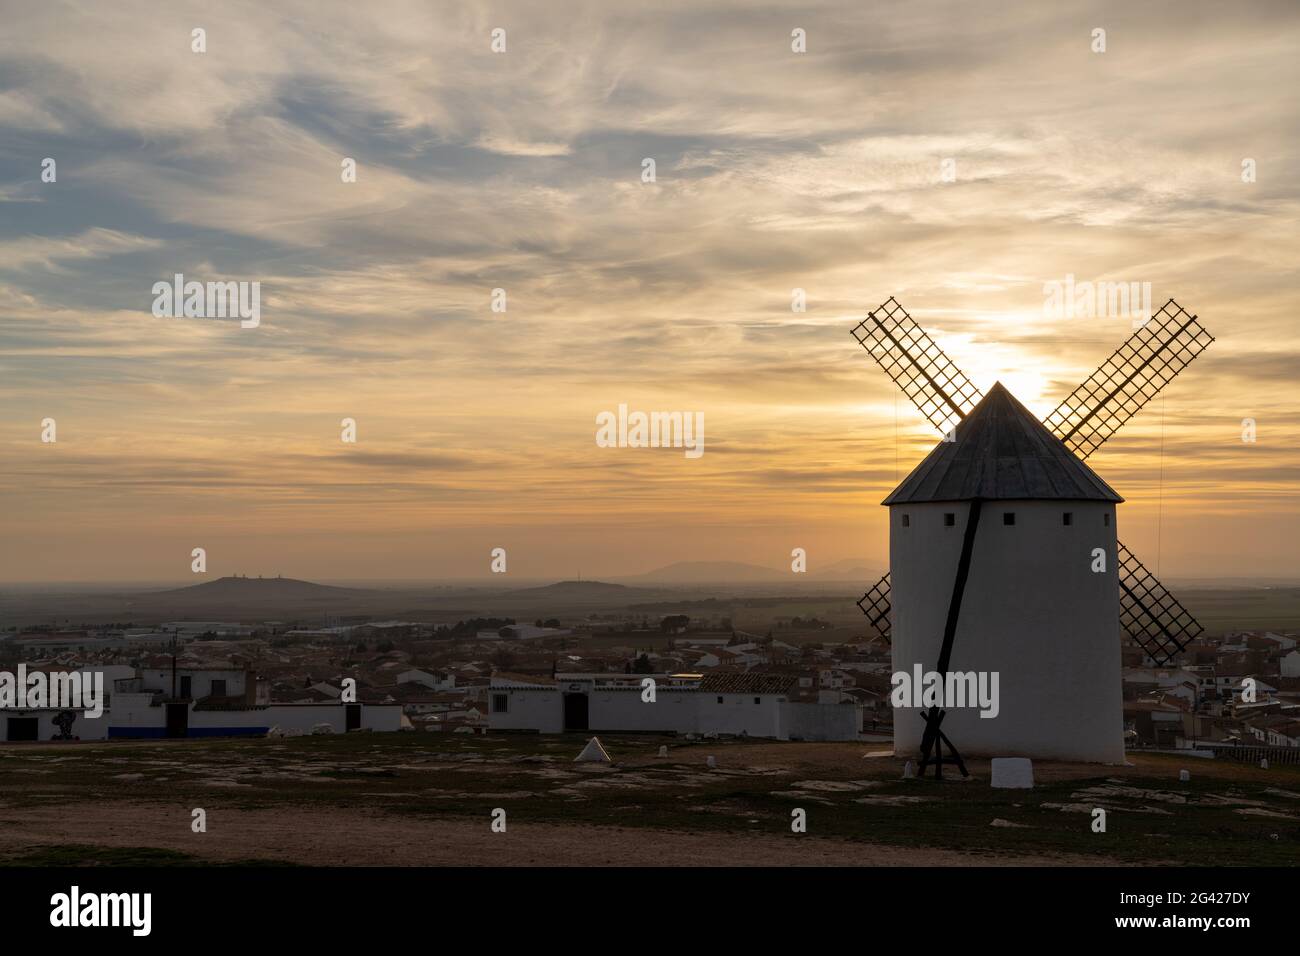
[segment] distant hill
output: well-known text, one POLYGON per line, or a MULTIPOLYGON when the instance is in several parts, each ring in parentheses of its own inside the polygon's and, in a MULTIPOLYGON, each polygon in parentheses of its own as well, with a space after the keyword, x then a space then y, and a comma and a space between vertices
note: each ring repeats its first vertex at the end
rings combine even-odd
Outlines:
POLYGON ((792 576, 791 572, 738 562, 716 561, 696 561, 692 562, 679 562, 639 575, 620 579, 630 582, 652 584, 751 583, 772 583, 788 581, 792 576))
POLYGON ((336 587, 288 578, 227 576, 187 587, 151 593, 143 597, 144 600, 157 600, 169 602, 192 600, 199 602, 224 601, 252 601, 260 603, 318 598, 339 599, 374 594, 369 590, 336 587))
POLYGON ((321 613, 365 613, 394 600, 384 592, 328 586, 289 578, 261 578, 229 576, 187 587, 129 595, 122 612, 132 619, 178 619, 255 620, 285 617, 314 616, 321 613))
POLYGON ((868 582, 873 583, 884 574, 884 569, 859 559, 853 558, 834 562, 825 566, 811 565, 807 574, 810 578, 822 580, 868 582))

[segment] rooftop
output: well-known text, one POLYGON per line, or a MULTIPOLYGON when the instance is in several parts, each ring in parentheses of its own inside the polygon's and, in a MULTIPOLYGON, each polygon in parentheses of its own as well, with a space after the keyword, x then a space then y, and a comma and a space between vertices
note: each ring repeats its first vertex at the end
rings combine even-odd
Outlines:
POLYGON ((1088 500, 1120 502, 1124 500, 1078 458, 998 382, 955 428, 954 441, 942 441, 881 504, 892 505, 908 503, 973 500, 1088 500))
POLYGON ((798 675, 775 673, 711 673, 705 675, 699 685, 699 691, 709 693, 780 694, 788 693, 798 682, 798 675))

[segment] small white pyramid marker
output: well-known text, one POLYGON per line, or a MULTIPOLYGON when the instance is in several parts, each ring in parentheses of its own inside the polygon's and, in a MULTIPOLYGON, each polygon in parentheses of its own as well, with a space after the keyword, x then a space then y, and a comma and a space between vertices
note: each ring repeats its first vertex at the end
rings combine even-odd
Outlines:
POLYGON ((903 779, 915 779, 915 766, 913 762, 909 760, 905 764, 903 772, 903 779))
POLYGON ((716 769, 716 759, 714 755, 709 755, 706 760, 706 764, 709 769, 716 769))
POLYGON ((1183 769, 1179 771, 1179 782, 1190 782, 1190 773, 1187 769, 1183 769))
POLYGON ((588 742, 584 749, 574 760, 574 762, 591 762, 612 763, 611 759, 601 743, 598 737, 593 737, 588 742))
POLYGON ((668 749, 666 745, 660 745, 658 752, 658 757, 664 758, 668 756, 668 749))

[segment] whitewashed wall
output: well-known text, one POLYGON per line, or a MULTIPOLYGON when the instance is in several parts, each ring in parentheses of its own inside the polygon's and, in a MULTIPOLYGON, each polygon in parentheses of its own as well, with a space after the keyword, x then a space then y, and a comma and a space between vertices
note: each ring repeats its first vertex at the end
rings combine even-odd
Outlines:
POLYGON ((860 739, 862 725, 862 708, 855 704, 838 703, 834 705, 794 702, 780 704, 780 716, 783 738, 810 741, 848 741, 860 739))
MULTIPOLYGON (((984 503, 949 669, 1000 672, 1000 714, 995 719, 979 718, 976 709, 949 710, 942 727, 962 755, 1021 756, 1100 762, 1121 762, 1124 756, 1115 509, 1110 503, 1070 501, 1000 501, 984 503), (1092 573, 1092 549, 1100 547, 1106 553, 1107 573, 1092 573), (1003 525, 1003 512, 1015 512, 1016 524, 1003 525), (1062 512, 1073 512, 1073 525, 1063 525, 1062 512)), ((936 668, 966 523, 969 503, 898 504, 889 508, 893 670, 910 672, 917 661, 928 671, 936 668), (956 513, 955 527, 943 526, 945 512, 956 513), (910 514, 910 527, 901 527, 901 515, 910 514)), ((901 754, 917 754, 924 726, 917 708, 895 710, 895 750, 901 754)))

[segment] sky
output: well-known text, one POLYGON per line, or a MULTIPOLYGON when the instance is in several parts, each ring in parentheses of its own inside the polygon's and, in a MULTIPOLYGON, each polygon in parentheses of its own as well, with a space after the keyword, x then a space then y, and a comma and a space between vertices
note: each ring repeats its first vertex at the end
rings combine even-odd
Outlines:
POLYGON ((1044 308, 1046 282, 1149 282, 1156 306, 1173 296, 1217 341, 1088 462, 1120 495, 1119 536, 1160 578, 1300 577, 1296 379, 1300 7, 1292 3, 1008 4, 930 3, 349 3, 0 3, 0 582, 195 581, 232 573, 338 580, 486 578, 493 548, 506 548, 509 575, 559 579, 633 574, 678 561, 737 561, 781 568, 803 547, 811 571, 845 561, 886 566, 886 496, 939 437, 849 334, 866 313, 893 294, 982 390, 999 381, 1043 417, 1133 331, 1128 316, 1058 317, 1044 308), (154 285, 179 273, 192 280, 260 282, 261 323, 153 315, 154 285), (704 414, 705 451, 597 446, 596 416, 619 408, 704 414), (190 573, 194 547, 207 550, 207 574, 190 573), (356 442, 341 441, 343 418, 356 421, 356 442), (45 418, 56 420, 56 442, 41 441, 45 418))

